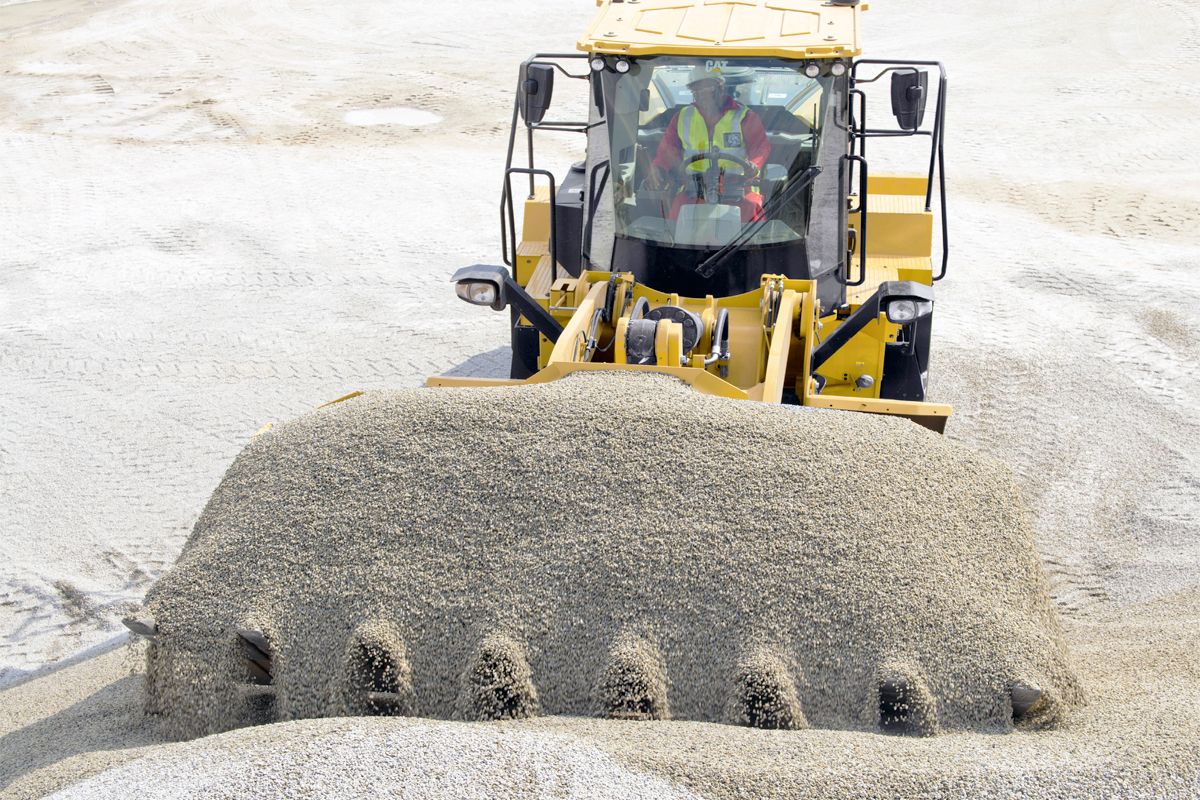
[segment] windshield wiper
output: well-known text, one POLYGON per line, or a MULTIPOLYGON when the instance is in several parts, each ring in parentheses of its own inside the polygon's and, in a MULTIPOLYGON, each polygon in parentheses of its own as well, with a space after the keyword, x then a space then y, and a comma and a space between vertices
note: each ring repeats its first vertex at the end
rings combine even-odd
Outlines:
POLYGON ((808 168, 778 192, 763 206, 761 216, 749 224, 733 239, 698 265, 695 270, 701 277, 710 278, 717 268, 740 249, 772 219, 772 215, 782 206, 789 202, 801 191, 811 184, 822 171, 821 167, 815 165, 808 168))

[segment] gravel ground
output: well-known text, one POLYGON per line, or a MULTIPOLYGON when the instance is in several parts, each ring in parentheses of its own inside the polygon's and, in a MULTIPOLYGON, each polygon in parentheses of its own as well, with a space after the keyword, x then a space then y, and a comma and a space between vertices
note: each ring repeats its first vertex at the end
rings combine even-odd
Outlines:
POLYGON ((774 798, 1189 798, 1200 796, 1200 689, 1200 593, 1192 592, 1068 622, 1066 634, 1090 697, 1062 729, 1004 735, 961 733, 925 738, 826 730, 775 731, 697 722, 628 722, 570 717, 540 717, 524 721, 464 723, 398 718, 318 719, 247 728, 188 742, 168 743, 154 719, 141 714, 142 676, 134 673, 142 652, 113 652, 0 693, 0 788, 5 799, 41 797, 58 789, 68 798, 245 797, 248 786, 260 797, 339 797, 472 798, 611 797, 609 786, 636 798, 640 787, 650 787, 661 797, 774 798))

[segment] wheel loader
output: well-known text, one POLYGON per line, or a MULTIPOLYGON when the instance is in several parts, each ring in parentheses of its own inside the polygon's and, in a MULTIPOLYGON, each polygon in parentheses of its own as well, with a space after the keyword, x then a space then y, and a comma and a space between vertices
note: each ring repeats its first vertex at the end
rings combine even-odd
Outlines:
POLYGON ((633 720, 682 719, 792 729, 815 727, 922 734, 958 729, 997 731, 1056 724, 1079 698, 1028 524, 1005 469, 940 436, 952 409, 926 401, 935 282, 946 276, 948 251, 943 163, 946 75, 939 62, 860 59, 860 0, 598 0, 599 12, 575 53, 537 54, 520 66, 500 207, 503 265, 466 266, 452 277, 459 298, 510 314, 512 356, 508 378, 436 376, 418 390, 348 394, 297 420, 261 430, 222 479, 177 562, 125 624, 148 641, 147 708, 185 737, 242 724, 336 714, 395 714, 478 720, 562 714, 633 720), (584 137, 587 155, 560 178, 535 162, 535 143, 550 133, 584 137), (886 139, 916 147, 926 171, 916 175, 875 174, 868 160, 867 143, 886 139), (559 85, 579 89, 565 107, 587 107, 587 119, 557 120, 549 113, 559 85), (889 98, 889 124, 866 123, 872 85, 889 98))
MULTIPOLYGON (((946 77, 941 63, 860 59, 859 20, 866 2, 702 2, 601 0, 599 14, 574 54, 538 54, 521 64, 501 202, 503 265, 462 268, 453 278, 459 297, 512 315, 511 381, 545 382, 582 370, 645 370, 672 374, 701 392, 733 398, 903 416, 941 432, 951 407, 926 401, 935 282, 946 276, 948 248, 943 161, 946 77), (586 157, 561 178, 536 164, 535 139, 552 131, 586 136, 586 157), (871 140, 908 139, 929 168, 914 175, 872 174, 866 151, 871 140), (586 96, 587 120, 549 119, 557 79, 586 96), (887 79, 892 119, 880 126, 880 110, 867 108, 868 88, 887 79), (718 96, 702 116, 695 91, 718 96), (519 238, 514 206, 525 192, 519 238), (935 226, 940 232, 940 259, 934 269, 935 226)), ((502 381, 438 376, 430 386, 496 385, 502 381)))

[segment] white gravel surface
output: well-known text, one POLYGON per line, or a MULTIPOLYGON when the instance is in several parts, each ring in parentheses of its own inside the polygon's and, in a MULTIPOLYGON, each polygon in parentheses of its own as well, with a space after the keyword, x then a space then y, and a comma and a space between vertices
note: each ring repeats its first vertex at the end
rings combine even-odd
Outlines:
POLYGON ((257 729, 251 737, 218 737, 187 748, 165 750, 112 769, 51 796, 63 800, 137 795, 148 800, 182 798, 242 798, 261 794, 266 787, 286 788, 288 797, 339 798, 420 797, 450 800, 491 800, 498 797, 551 798, 571 797, 592 800, 697 800, 697 795, 661 777, 624 766, 601 749, 573 735, 537 730, 516 730, 465 724, 382 720, 341 719, 315 723, 288 723, 257 729))

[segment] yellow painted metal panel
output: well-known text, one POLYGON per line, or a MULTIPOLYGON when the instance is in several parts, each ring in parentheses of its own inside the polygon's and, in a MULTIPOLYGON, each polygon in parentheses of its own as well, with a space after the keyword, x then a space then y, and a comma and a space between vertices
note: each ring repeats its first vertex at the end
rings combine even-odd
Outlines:
MULTIPOLYGON (((923 256, 928 258, 931 254, 933 235, 933 214, 925 211, 921 205, 911 209, 912 201, 919 199, 884 195, 879 197, 871 196, 868 201, 867 253, 869 257, 877 255, 910 256, 923 256)), ((850 215, 849 222, 851 228, 858 229, 860 217, 858 213, 850 215)))
POLYGON ((762 395, 761 399, 766 402, 775 403, 781 402, 783 390, 786 386, 786 371, 794 321, 800 304, 800 295, 793 290, 785 290, 782 294, 774 328, 771 335, 771 342, 763 382, 762 395))
MULTIPOLYGON (((878 396, 882 376, 885 348, 888 341, 894 340, 897 327, 886 321, 886 317, 882 314, 867 325, 823 364, 819 371, 828 381, 821 396, 837 395, 859 398, 874 398, 878 396), (871 386, 864 389, 857 386, 856 381, 863 375, 869 376, 873 382, 871 386)), ((829 324, 831 318, 827 318, 823 336, 830 336, 837 328, 829 324)))
POLYGON ((877 193, 871 190, 868 203, 870 212, 875 212, 891 214, 915 214, 924 212, 924 195, 877 193))
POLYGON ((655 342, 656 364, 663 366, 676 366, 681 365, 682 351, 682 327, 679 323, 663 320, 656 325, 655 336, 655 342))
POLYGON ((592 316, 596 309, 603 305, 606 288, 606 283, 594 283, 586 296, 580 303, 560 335, 551 353, 549 364, 577 360, 586 342, 587 330, 590 325, 592 316))
POLYGON ((550 236, 550 218, 549 187, 544 185, 535 186, 534 196, 525 201, 522 232, 521 239, 528 241, 548 241, 550 236))
POLYGON ((525 382, 518 379, 486 378, 459 376, 432 376, 426 379, 425 387, 436 388, 472 388, 517 385, 525 382))
POLYGON ((812 363, 811 357, 816 323, 817 325, 815 292, 810 291, 803 293, 803 301, 801 309, 799 331, 802 336, 802 343, 796 358, 795 370, 797 386, 796 392, 802 403, 805 403, 810 390, 811 374, 808 366, 812 363))
POLYGON ((871 193, 920 196, 923 200, 926 193, 928 184, 926 175, 909 175, 879 174, 868 176, 868 192, 871 193))
POLYGON ((641 33, 656 34, 660 35, 677 32, 686 10, 682 8, 672 8, 670 9, 653 9, 642 13, 636 25, 636 30, 641 33))
POLYGON ((932 274, 931 263, 926 259, 914 259, 915 261, 924 262, 910 267, 905 267, 900 264, 901 260, 895 260, 896 279, 903 281, 911 281, 927 285, 932 286, 932 274))
POLYGON ((780 32, 782 36, 788 37, 813 36, 820 29, 820 15, 809 11, 802 11, 790 10, 781 12, 781 21, 780 32))
POLYGON ((544 299, 548 296, 552 277, 550 256, 544 253, 540 257, 534 270, 526 286, 527 292, 536 299, 544 299))
POLYGON ((592 25, 576 46, 586 52, 619 53, 631 55, 677 54, 704 57, 717 56, 776 56, 786 58, 821 57, 853 57, 861 52, 858 42, 858 18, 863 6, 835 6, 820 0, 641 0, 638 4, 604 0, 592 25))
MULTIPOLYGON (((522 286, 529 286, 540 261, 548 254, 548 241, 522 241, 518 246, 515 260, 514 277, 522 286)), ((548 258, 547 263, 547 274, 548 272, 548 258)))
POLYGON ((719 6, 706 6, 694 7, 687 11, 676 33, 678 37, 705 42, 714 42, 723 40, 730 20, 731 8, 725 5, 719 6))
POLYGON ((780 13, 751 6, 740 6, 732 9, 724 41, 729 42, 749 42, 760 41, 780 30, 780 13))
POLYGON ((810 398, 808 405, 820 408, 901 416, 911 419, 939 433, 943 431, 947 420, 953 411, 952 405, 909 401, 838 397, 821 395, 810 398))
MULTIPOLYGON (((867 278, 863 285, 848 288, 847 300, 852 307, 860 305, 873 294, 881 282, 899 280, 911 280, 928 285, 932 285, 932 272, 930 259, 926 257, 876 256, 867 258, 867 278)), ((854 270, 857 271, 857 259, 854 270)))
POLYGON ((905 256, 922 256, 927 257, 931 256, 933 229, 933 213, 921 211, 913 213, 885 213, 877 215, 868 210, 871 215, 871 226, 869 232, 868 256, 876 253, 905 256))

